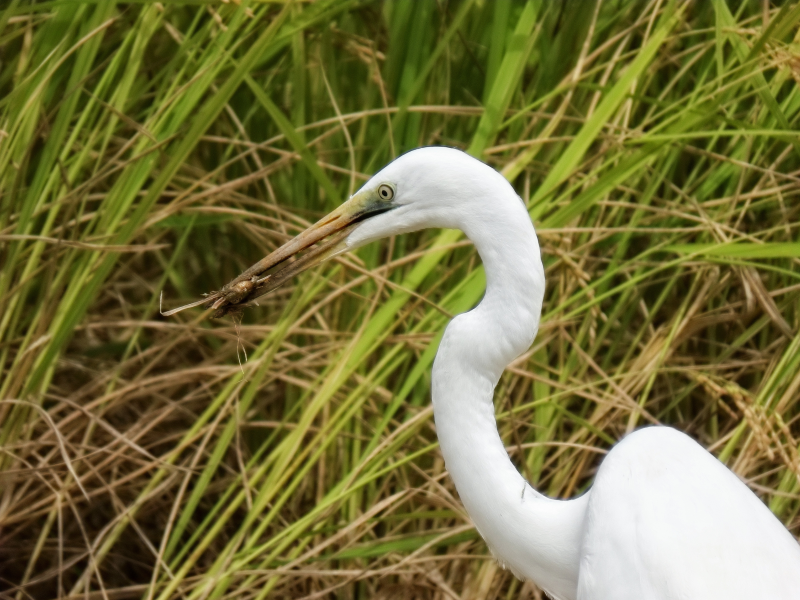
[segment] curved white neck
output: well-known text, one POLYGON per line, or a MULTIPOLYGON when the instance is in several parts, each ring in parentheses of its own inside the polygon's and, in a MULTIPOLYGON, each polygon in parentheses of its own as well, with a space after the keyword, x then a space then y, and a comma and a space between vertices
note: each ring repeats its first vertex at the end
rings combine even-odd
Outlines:
POLYGON ((446 464, 462 500, 476 527, 500 563, 520 577, 530 578, 557 599, 575 599, 586 501, 586 496, 565 502, 546 498, 531 488, 512 464, 498 433, 494 416, 493 391, 502 372, 509 363, 529 348, 537 332, 544 290, 544 276, 537 239, 527 211, 509 186, 508 198, 493 198, 490 204, 491 215, 472 214, 459 225, 476 246, 485 266, 488 287, 483 300, 474 310, 456 317, 448 326, 439 348, 433 370, 432 393, 437 434, 446 464), (485 226, 487 216, 491 218, 492 230, 485 226))

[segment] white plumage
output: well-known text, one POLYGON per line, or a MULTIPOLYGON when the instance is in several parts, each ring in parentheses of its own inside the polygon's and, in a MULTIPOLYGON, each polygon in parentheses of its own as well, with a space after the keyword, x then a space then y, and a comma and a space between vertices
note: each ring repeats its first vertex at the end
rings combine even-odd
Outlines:
POLYGON ((531 489, 511 463, 495 426, 493 390, 505 366, 530 347, 538 328, 545 285, 538 241, 526 208, 509 183, 493 169, 462 152, 446 148, 423 148, 404 155, 379 172, 364 187, 365 191, 386 182, 395 185, 394 209, 366 220, 347 238, 350 247, 389 235, 429 227, 460 228, 475 245, 485 266, 488 287, 484 299, 474 310, 454 318, 447 328, 433 367, 433 401, 437 433, 447 467, 470 517, 498 560, 518 576, 529 578, 558 600, 800 599, 800 546, 769 510, 734 474, 688 436, 667 427, 646 427, 626 437, 605 457, 590 491, 575 500, 551 500, 531 489))
POLYGON ((276 260, 327 235, 334 225, 349 234, 326 257, 386 236, 431 227, 460 229, 473 241, 485 266, 487 282, 485 297, 475 309, 454 318, 447 327, 434 363, 432 395, 437 433, 445 462, 467 511, 498 561, 517 575, 532 580, 557 600, 800 600, 800 545, 769 510, 734 474, 688 436, 668 427, 646 427, 624 438, 604 459, 590 491, 575 500, 550 500, 532 489, 511 463, 497 431, 493 403, 493 390, 506 366, 531 346, 538 328, 545 286, 539 244, 526 208, 509 183, 492 168, 455 149, 432 147, 412 151, 389 164, 338 210, 300 236, 294 246, 275 252, 276 260))

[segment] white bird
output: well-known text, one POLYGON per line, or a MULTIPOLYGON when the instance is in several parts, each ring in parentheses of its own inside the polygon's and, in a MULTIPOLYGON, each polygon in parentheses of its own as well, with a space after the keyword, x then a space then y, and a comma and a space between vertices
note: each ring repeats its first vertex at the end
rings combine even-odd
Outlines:
POLYGON ((763 503, 732 472, 688 436, 668 427, 646 427, 629 435, 611 449, 599 468, 592 489, 572 500, 549 499, 533 489, 512 464, 497 430, 493 402, 494 388, 507 365, 531 346, 538 328, 546 282, 536 233, 524 204, 504 177, 487 165, 454 148, 430 147, 410 151, 381 170, 343 205, 205 300, 222 314, 236 310, 305 269, 332 256, 386 236, 428 228, 456 228, 467 234, 484 262, 487 284, 484 298, 473 310, 455 317, 447 326, 433 366, 432 393, 436 429, 444 460, 466 510, 497 560, 519 577, 531 580, 556 600, 800 600, 800 545, 763 503), (294 262, 287 259, 320 242, 294 262), (263 273, 279 264, 271 275, 263 273))

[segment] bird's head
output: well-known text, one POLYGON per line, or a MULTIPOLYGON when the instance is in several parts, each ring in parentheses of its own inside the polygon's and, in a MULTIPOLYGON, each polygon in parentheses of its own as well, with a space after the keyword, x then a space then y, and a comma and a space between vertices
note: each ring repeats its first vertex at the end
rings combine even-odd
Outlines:
POLYGON ((208 299, 208 304, 221 315, 274 289, 295 275, 332 257, 384 237, 431 227, 467 229, 464 223, 465 214, 480 222, 483 217, 480 213, 492 208, 475 200, 497 191, 497 185, 505 186, 516 196, 507 181, 493 169, 459 150, 442 147, 429 147, 411 151, 396 159, 371 178, 362 188, 339 207, 250 268, 208 299))

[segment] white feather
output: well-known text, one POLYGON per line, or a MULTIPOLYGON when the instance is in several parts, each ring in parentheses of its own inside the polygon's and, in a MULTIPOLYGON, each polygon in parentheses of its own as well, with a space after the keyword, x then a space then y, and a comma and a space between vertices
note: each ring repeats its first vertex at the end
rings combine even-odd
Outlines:
POLYGON ((558 600, 800 600, 800 545, 759 499, 724 466, 688 436, 667 427, 651 427, 634 432, 613 448, 603 462, 591 490, 581 497, 566 501, 547 498, 531 489, 511 463, 495 426, 493 391, 504 368, 531 345, 538 328, 545 285, 538 241, 526 208, 507 181, 493 169, 459 151, 446 148, 423 148, 406 154, 383 169, 364 186, 367 191, 387 182, 395 186, 398 208, 365 220, 347 239, 351 248, 382 237, 429 227, 459 228, 473 241, 485 265, 487 282, 486 296, 476 308, 452 320, 443 337, 433 369, 433 404, 438 437, 447 467, 471 519, 499 562, 518 576, 530 579, 558 600))

